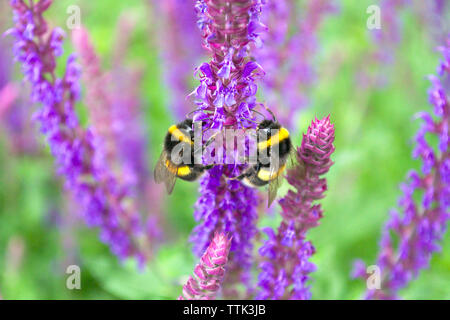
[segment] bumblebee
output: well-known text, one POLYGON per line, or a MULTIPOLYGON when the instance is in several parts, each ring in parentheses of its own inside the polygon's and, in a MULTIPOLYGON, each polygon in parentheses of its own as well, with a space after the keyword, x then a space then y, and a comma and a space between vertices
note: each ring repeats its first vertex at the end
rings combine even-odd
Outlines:
MULTIPOLYGON (((195 157, 196 153, 194 139, 193 121, 190 118, 170 127, 164 139, 163 150, 157 163, 154 170, 154 178, 157 184, 164 182, 168 194, 172 193, 177 177, 186 181, 195 181, 203 174, 205 170, 210 169, 213 165, 205 166, 201 164, 195 164, 195 157)), ((211 138, 203 148, 205 148, 212 141, 211 138)))
POLYGON ((257 161, 236 178, 233 178, 241 181, 248 186, 253 187, 260 187, 269 184, 268 197, 268 208, 275 198, 282 181, 282 176, 288 163, 288 159, 291 159, 291 165, 296 158, 293 154, 294 149, 292 145, 288 130, 279 124, 275 119, 273 120, 264 120, 258 124, 256 129, 257 137, 257 161))

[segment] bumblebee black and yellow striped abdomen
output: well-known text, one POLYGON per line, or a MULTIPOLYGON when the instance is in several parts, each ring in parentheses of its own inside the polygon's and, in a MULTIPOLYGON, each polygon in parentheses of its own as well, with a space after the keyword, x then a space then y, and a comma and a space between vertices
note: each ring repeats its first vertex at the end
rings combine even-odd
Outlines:
POLYGON ((192 181, 198 179, 198 174, 203 172, 203 170, 199 171, 200 168, 196 168, 194 165, 194 155, 193 151, 194 147, 194 134, 192 128, 192 120, 188 119, 178 124, 173 125, 169 128, 164 141, 164 149, 167 154, 167 159, 165 165, 170 172, 183 180, 192 181), (186 158, 183 154, 184 150, 190 150, 189 163, 179 162, 186 158), (180 150, 178 154, 178 160, 172 161, 172 153, 176 147, 180 150))
POLYGON ((264 131, 266 134, 266 138, 259 134, 258 141, 258 151, 260 152, 268 148, 270 149, 275 146, 278 146, 279 150, 279 154, 280 158, 285 158, 289 153, 291 149, 291 143, 289 131, 278 123, 270 120, 265 120, 259 124, 257 129, 259 133, 264 131))
POLYGON ((252 187, 259 187, 269 185, 269 207, 276 196, 279 187, 282 175, 286 167, 287 160, 291 153, 292 146, 288 130, 275 121, 269 120, 264 120, 257 126, 257 163, 253 165, 236 178, 245 184, 252 187))
POLYGON ((194 138, 193 121, 189 119, 184 120, 184 121, 170 127, 169 128, 164 140, 163 150, 154 171, 155 182, 159 183, 163 182, 166 184, 166 188, 169 194, 172 192, 177 177, 186 181, 196 181, 204 172, 206 167, 201 164, 195 164, 194 159, 194 138), (186 152, 190 152, 187 154, 183 154, 186 152))
POLYGON ((263 186, 275 179, 283 173, 286 166, 286 161, 292 149, 289 131, 278 123, 270 120, 263 120, 258 126, 257 131, 258 135, 257 148, 257 163, 244 172, 242 179, 246 183, 256 187, 263 186), (278 156, 277 158, 278 164, 273 163, 274 158, 271 156, 276 156, 273 152, 278 151, 278 156))
POLYGON ((246 185, 253 187, 261 187, 266 185, 272 181, 280 176, 284 171, 286 166, 285 164, 273 172, 271 172, 270 166, 262 166, 258 164, 247 170, 245 175, 242 180, 246 185))

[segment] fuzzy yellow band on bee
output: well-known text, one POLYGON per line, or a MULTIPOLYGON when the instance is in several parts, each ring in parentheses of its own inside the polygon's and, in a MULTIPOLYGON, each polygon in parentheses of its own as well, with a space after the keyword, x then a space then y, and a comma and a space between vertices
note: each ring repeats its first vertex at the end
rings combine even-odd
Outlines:
POLYGON ((177 174, 178 168, 174 165, 168 160, 166 160, 165 165, 169 171, 170 172, 175 175, 177 174))
POLYGON ((182 131, 178 129, 176 125, 172 125, 169 129, 168 132, 173 136, 179 141, 181 141, 193 145, 194 143, 191 139, 184 134, 183 133, 182 131))
POLYGON ((271 175, 271 172, 269 168, 263 168, 259 170, 258 175, 257 175, 260 180, 265 181, 270 181, 276 178, 280 175, 281 175, 284 170, 286 166, 287 165, 283 165, 277 172, 273 172, 271 175))
POLYGON ((188 176, 190 173, 191 175, 191 168, 187 166, 181 166, 183 167, 179 167, 177 172, 177 176, 181 177, 188 176))
POLYGON ((165 164, 167 168, 172 174, 182 177, 189 175, 191 172, 191 168, 190 168, 187 166, 176 167, 176 166, 172 164, 168 159, 165 164))
POLYGON ((258 143, 258 149, 261 150, 265 149, 273 145, 277 144, 282 141, 288 138, 289 138, 289 132, 287 129, 283 128, 281 128, 278 133, 273 136, 267 140, 258 143))

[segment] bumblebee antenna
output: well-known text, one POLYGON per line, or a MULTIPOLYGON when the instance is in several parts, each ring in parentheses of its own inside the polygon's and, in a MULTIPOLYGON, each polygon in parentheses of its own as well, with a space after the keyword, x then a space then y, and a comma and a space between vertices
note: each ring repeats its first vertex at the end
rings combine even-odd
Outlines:
POLYGON ((254 112, 260 115, 265 119, 266 118, 262 113, 258 111, 253 109, 252 112, 254 112))
POLYGON ((273 119, 273 121, 277 122, 276 118, 273 112, 264 104, 261 105, 266 109, 266 111, 270 113, 273 119))
POLYGON ((207 131, 211 129, 212 127, 213 122, 212 124, 211 122, 211 125, 205 129, 203 130, 202 131, 202 135, 207 131))
MULTIPOLYGON (((191 115, 196 112, 199 111, 200 111, 200 109, 196 109, 186 114, 186 118, 190 118, 190 114, 191 115)), ((204 110, 204 112, 206 112, 210 111, 211 114, 213 112, 209 110, 204 110)))
POLYGON ((236 176, 231 178, 226 176, 227 175, 223 176, 226 178, 224 179, 231 180, 239 180, 239 181, 243 179, 245 175, 243 174, 236 176))
POLYGON ((253 123, 258 124, 258 122, 254 120, 247 118, 239 118, 242 120, 253 122, 253 123))
POLYGON ((263 114, 255 109, 252 109, 251 111, 256 113, 262 116, 263 117, 265 117, 264 114, 263 114))
POLYGON ((194 110, 190 112, 185 115, 185 116, 188 120, 190 118, 190 114, 191 115, 197 111, 198 110, 194 110))

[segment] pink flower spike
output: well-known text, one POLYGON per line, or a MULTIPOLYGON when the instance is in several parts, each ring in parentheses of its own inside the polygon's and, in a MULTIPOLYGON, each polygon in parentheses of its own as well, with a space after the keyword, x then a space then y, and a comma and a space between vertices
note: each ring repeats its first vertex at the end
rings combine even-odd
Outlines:
POLYGON ((312 298, 308 282, 310 273, 314 271, 316 267, 310 260, 315 251, 313 244, 307 240, 308 231, 319 225, 319 221, 323 215, 323 210, 317 201, 323 198, 327 189, 327 181, 323 175, 327 173, 333 163, 330 158, 334 150, 333 142, 335 135, 334 128, 328 116, 321 120, 315 119, 309 127, 307 133, 303 135, 302 143, 296 154, 299 164, 287 172, 287 180, 296 190, 289 191, 287 195, 279 201, 282 209, 281 215, 283 219, 276 233, 272 230, 267 233, 268 238, 259 251, 263 261, 259 264, 261 271, 258 277, 259 290, 256 299, 285 299, 304 300, 312 298))
POLYGON ((194 269, 194 277, 190 277, 187 282, 183 287, 182 295, 177 300, 195 300, 214 299, 221 286, 225 273, 225 267, 227 263, 231 242, 231 238, 222 233, 216 233, 206 251, 194 269))

